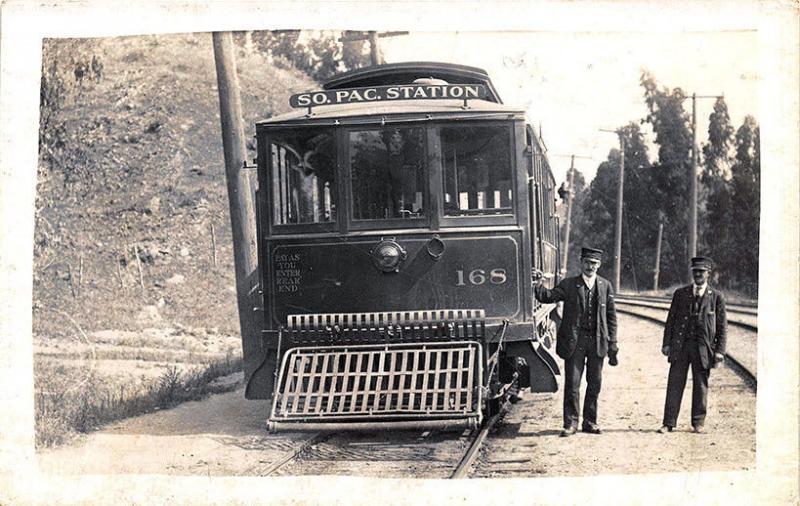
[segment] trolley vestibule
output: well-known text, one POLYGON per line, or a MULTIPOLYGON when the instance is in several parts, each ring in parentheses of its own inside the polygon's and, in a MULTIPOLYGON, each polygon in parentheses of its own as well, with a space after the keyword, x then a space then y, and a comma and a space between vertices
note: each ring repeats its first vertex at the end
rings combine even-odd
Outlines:
POLYGON ((552 330, 551 307, 535 303, 531 293, 529 272, 535 267, 556 276, 557 230, 554 208, 554 184, 542 144, 525 120, 524 111, 502 104, 486 73, 477 68, 443 64, 415 63, 371 67, 334 78, 320 91, 292 96, 297 111, 256 124, 258 151, 258 249, 265 322, 259 341, 244 347, 248 398, 272 398, 271 428, 327 428, 389 426, 468 426, 479 423, 486 408, 513 383, 543 391, 554 391, 557 366, 544 345, 552 330))

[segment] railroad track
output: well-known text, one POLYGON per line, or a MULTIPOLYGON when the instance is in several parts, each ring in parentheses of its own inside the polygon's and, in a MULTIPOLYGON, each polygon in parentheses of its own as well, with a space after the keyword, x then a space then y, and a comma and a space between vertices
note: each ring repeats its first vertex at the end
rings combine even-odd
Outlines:
MULTIPOLYGON (((431 431, 420 432, 408 431, 391 433, 391 441, 385 432, 360 433, 356 432, 314 432, 298 441, 274 461, 252 470, 250 474, 261 476, 340 473, 325 463, 354 461, 365 462, 378 468, 388 468, 394 462, 407 462, 403 467, 414 471, 407 477, 432 477, 456 479, 466 478, 480 453, 481 448, 489 433, 495 425, 506 413, 510 406, 507 402, 500 412, 486 420, 479 428, 459 434, 431 431), (428 469, 420 469, 413 463, 426 460, 440 463, 428 469)), ((361 474, 354 470, 353 474, 361 474)))
MULTIPOLYGON (((747 306, 734 304, 726 304, 726 311, 728 318, 728 324, 740 327, 749 330, 757 332, 757 309, 751 306, 747 306)), ((668 310, 672 299, 665 298, 649 297, 618 296, 614 298, 616 303, 631 306, 668 310)))
POLYGON ((324 433, 318 432, 311 434, 306 438, 301 441, 295 446, 286 451, 281 457, 266 466, 259 469, 254 473, 260 476, 269 476, 274 475, 280 469, 306 451, 314 445, 323 442, 333 435, 333 433, 324 433))
MULTIPOLYGON (((666 303, 668 304, 672 301, 670 296, 655 296, 621 293, 616 295, 616 299, 626 299, 647 302, 666 303)), ((758 303, 733 303, 727 302, 726 307, 730 310, 741 313, 757 315, 758 303)))
MULTIPOLYGON (((729 318, 728 323, 746 331, 735 336, 729 335, 729 343, 724 363, 729 367, 749 386, 755 391, 757 387, 756 354, 757 332, 757 325, 729 318), (740 341, 746 340, 750 343, 731 343, 731 337, 738 337, 740 341)), ((649 300, 642 300, 638 297, 627 297, 616 298, 616 308, 618 312, 630 315, 658 323, 664 325, 667 313, 670 303, 662 304, 665 299, 660 300, 656 303, 649 300)), ((652 296, 647 299, 654 299, 652 296)))
POLYGON ((510 406, 506 402, 499 412, 486 421, 483 426, 475 431, 475 437, 454 471, 450 478, 453 479, 460 479, 468 477, 468 474, 479 454, 481 448, 489 433, 497 422, 506 414, 510 406))

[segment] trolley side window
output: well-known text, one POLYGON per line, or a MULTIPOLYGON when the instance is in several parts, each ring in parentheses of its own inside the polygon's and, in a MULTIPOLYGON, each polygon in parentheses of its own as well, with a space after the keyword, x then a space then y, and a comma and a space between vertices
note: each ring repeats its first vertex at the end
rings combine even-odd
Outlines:
POLYGON ((425 151, 424 144, 425 138, 424 129, 415 127, 402 127, 371 130, 350 131, 348 139, 352 190, 352 215, 354 220, 375 220, 421 218, 426 216, 424 193, 426 188, 425 151))
POLYGON ((277 225, 323 223, 335 221, 336 199, 336 167, 335 138, 332 130, 312 129, 298 130, 271 134, 270 140, 272 196, 273 206, 273 223, 277 225))
POLYGON ((512 199, 512 170, 510 142, 511 129, 506 126, 465 126, 441 127, 444 199, 444 212, 446 216, 504 215, 513 214, 512 199))

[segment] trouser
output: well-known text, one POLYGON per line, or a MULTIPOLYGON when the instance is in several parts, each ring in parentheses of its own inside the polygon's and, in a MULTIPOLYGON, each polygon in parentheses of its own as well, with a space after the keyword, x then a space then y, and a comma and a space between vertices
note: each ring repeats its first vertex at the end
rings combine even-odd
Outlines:
POLYGON ((588 335, 581 335, 578 340, 578 344, 572 356, 565 360, 565 386, 564 391, 563 414, 564 428, 578 427, 578 416, 580 409, 580 388, 584 367, 586 368, 587 389, 585 395, 583 413, 583 425, 593 427, 597 425, 597 402, 601 387, 604 357, 597 356, 595 339, 588 335))
POLYGON ((700 357, 699 347, 702 343, 694 339, 688 339, 684 343, 678 358, 670 364, 664 412, 663 424, 672 427, 676 427, 683 394, 687 379, 688 370, 691 365, 692 373, 692 395, 691 422, 693 427, 704 425, 707 409, 707 395, 710 370, 703 368, 700 357))

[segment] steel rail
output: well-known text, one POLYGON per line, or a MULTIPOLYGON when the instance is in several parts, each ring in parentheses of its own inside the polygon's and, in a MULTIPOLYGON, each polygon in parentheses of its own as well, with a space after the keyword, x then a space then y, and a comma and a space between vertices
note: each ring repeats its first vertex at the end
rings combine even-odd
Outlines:
MULTIPOLYGON (((733 355, 729 353, 726 353, 724 363, 752 389, 757 391, 757 376, 751 371, 738 359, 733 355)), ((640 313, 626 309, 617 308, 617 312, 634 316, 639 318, 657 323, 661 325, 666 323, 662 320, 653 316, 640 313)))
POLYGON ((289 462, 293 460, 313 445, 326 440, 331 437, 334 433, 323 433, 319 432, 309 436, 302 443, 286 452, 277 460, 268 465, 265 469, 259 472, 259 476, 269 476, 289 462))
MULTIPOLYGON (((621 297, 627 297, 634 298, 642 300, 670 300, 672 295, 647 295, 641 294, 634 292, 620 292, 616 294, 621 297)), ((757 302, 739 302, 732 304, 743 307, 757 308, 758 305, 757 302)))
POLYGON ((475 461, 478 455, 483 443, 491 430, 498 421, 505 415, 509 408, 510 404, 505 402, 497 414, 486 420, 480 429, 476 433, 475 437, 449 479, 461 479, 466 478, 468 473, 475 461))
MULTIPOLYGON (((496 424, 508 411, 511 403, 505 402, 499 412, 484 422, 481 427, 471 431, 472 441, 450 477, 452 479, 466 478, 479 453, 480 449, 488 434, 496 424)), ((304 452, 314 445, 327 440, 338 433, 334 431, 328 432, 319 431, 310 435, 293 448, 287 451, 276 460, 270 463, 264 468, 256 471, 258 476, 269 476, 296 459, 304 452)))
MULTIPOLYGON (((646 308, 665 310, 669 310, 669 302, 665 300, 663 305, 652 302, 642 302, 630 297, 621 298, 617 297, 615 300, 616 305, 625 305, 636 306, 646 308)), ((728 318, 728 324, 732 325, 756 332, 758 331, 758 326, 750 323, 728 318)), ((753 313, 747 312, 743 312, 727 307, 727 313, 753 315, 753 313)))
MULTIPOLYGON (((673 298, 666 296, 647 296, 624 294, 616 294, 616 300, 623 300, 627 299, 633 301, 661 303, 669 304, 673 298)), ((757 303, 731 303, 729 302, 725 304, 729 311, 744 314, 757 315, 757 311, 758 307, 757 303)))

